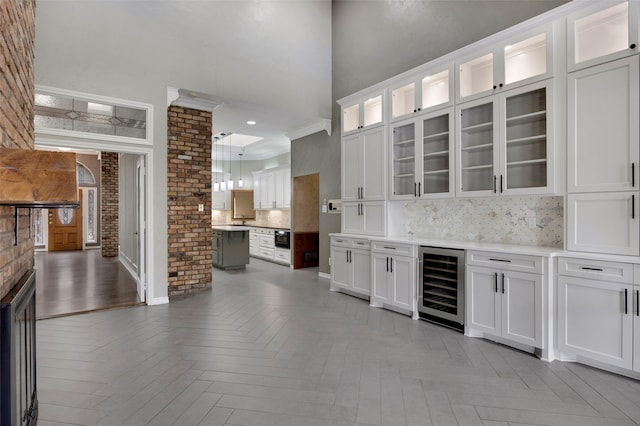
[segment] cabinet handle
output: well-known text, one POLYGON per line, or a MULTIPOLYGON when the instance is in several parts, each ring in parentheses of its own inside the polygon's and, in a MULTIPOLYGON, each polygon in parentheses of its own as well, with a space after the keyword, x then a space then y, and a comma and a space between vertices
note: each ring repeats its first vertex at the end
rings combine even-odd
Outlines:
POLYGON ((495 193, 497 192, 496 181, 496 175, 494 175, 493 178, 493 192, 495 193))
POLYGON ((509 263, 512 261, 508 259, 491 258, 488 259, 491 261, 505 262, 509 263))
POLYGON ((384 249, 395 250, 396 250, 396 247, 383 246, 384 249))
POLYGON ((636 48, 636 44, 635 43, 631 43, 633 44, 630 44, 630 49, 634 49, 636 48))
POLYGON ((390 258, 390 272, 393 273, 393 258, 390 258))
POLYGON ((349 263, 352 263, 352 252, 353 251, 349 250, 349 263))
POLYGON ((418 185, 418 197, 422 196, 421 195, 421 182, 419 182, 418 185))
POLYGON ((500 178, 500 193, 504 192, 503 191, 503 176, 501 173, 500 178))
POLYGON ((346 253, 346 262, 349 263, 349 250, 347 250, 346 253))
POLYGON ((417 184, 418 183, 414 182, 414 197, 418 196, 417 195, 417 184))
POLYGON ((386 260, 386 271, 389 272, 389 257, 387 257, 386 260))
POLYGON ((501 274, 502 282, 502 294, 506 293, 505 292, 505 274, 503 273, 501 274))
POLYGON ((625 298, 624 305, 624 313, 625 315, 628 314, 628 289, 624 289, 625 298))
POLYGON ((640 290, 637 290, 636 293, 636 300, 637 316, 640 317, 640 290))
POLYGON ((601 272, 604 270, 601 268, 586 267, 582 267, 580 268, 584 270, 595 271, 601 272))
POLYGON ((635 196, 636 195, 632 194, 632 219, 635 219, 635 196))
POLYGON ((498 273, 496 272, 494 273, 495 283, 495 291, 497 294, 498 290, 498 273))
POLYGON ((632 187, 635 187, 635 163, 633 163, 631 164, 632 168, 632 187))

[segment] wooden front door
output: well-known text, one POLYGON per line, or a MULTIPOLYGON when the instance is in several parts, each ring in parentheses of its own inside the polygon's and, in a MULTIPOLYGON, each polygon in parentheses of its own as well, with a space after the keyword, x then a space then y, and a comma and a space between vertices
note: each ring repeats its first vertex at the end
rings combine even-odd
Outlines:
POLYGON ((82 250, 83 246, 83 236, 82 229, 83 225, 82 218, 82 190, 79 193, 80 209, 75 209, 69 208, 49 209, 48 216, 48 226, 49 238, 48 251, 77 250, 82 250))

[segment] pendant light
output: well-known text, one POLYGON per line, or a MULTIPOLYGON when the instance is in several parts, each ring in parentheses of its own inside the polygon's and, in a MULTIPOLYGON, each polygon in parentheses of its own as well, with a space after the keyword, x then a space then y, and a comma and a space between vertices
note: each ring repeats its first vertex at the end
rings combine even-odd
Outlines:
POLYGON ((213 185, 213 192, 219 192, 220 190, 220 185, 218 182, 218 174, 217 163, 218 159, 217 146, 218 138, 214 136, 214 143, 215 153, 214 157, 215 161, 214 166, 215 181, 213 185))
POLYGON ((231 152, 231 135, 229 135, 229 177, 227 182, 227 186, 229 190, 233 190, 234 184, 233 185, 232 172, 231 152))
POLYGON ((243 188, 244 186, 244 184, 242 176, 242 160, 243 152, 241 152, 238 154, 240 158, 240 177, 238 181, 238 186, 239 188, 243 188))
MULTIPOLYGON (((222 191, 226 191, 227 187, 226 186, 225 173, 226 173, 225 169, 224 158, 224 143, 221 148, 223 157, 222 160, 222 170, 223 170, 222 174, 222 178, 220 184, 220 190, 222 191)), ((224 141, 224 138, 221 140, 224 141)))

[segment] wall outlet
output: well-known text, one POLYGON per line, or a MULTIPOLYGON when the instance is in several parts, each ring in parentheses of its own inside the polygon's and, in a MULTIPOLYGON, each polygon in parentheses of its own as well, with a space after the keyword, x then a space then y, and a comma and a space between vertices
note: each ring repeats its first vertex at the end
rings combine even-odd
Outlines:
POLYGON ((534 215, 530 215, 532 216, 526 216, 525 219, 528 226, 528 227, 532 229, 536 227, 536 216, 534 215))

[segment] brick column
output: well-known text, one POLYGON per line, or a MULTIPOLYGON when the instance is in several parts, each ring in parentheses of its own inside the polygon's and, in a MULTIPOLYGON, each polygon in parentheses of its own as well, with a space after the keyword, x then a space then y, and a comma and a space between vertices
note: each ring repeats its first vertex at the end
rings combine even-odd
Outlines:
POLYGON ((118 157, 118 153, 102 152, 101 158, 101 248, 103 257, 114 257, 119 255, 119 196, 118 157))
POLYGON ((209 112, 172 106, 168 110, 167 172, 168 220, 168 292, 169 296, 198 291, 211 286, 212 277, 211 185, 211 156, 212 114, 209 112), (198 204, 204 205, 203 211, 198 211, 198 204))
MULTIPOLYGON (((19 148, 29 150, 34 148, 34 93, 35 89, 34 78, 35 0, 23 1, 0 1, 0 78, 0 146, 8 148, 19 148)), ((0 206, 0 299, 5 296, 21 276, 28 270, 33 268, 33 241, 29 236, 28 209, 19 209, 19 227, 18 246, 14 245, 14 207, 0 206)))

